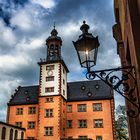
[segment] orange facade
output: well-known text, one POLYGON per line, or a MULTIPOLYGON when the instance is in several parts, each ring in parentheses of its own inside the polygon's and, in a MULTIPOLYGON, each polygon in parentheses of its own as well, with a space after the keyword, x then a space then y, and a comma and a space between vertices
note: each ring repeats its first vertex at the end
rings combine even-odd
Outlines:
POLYGON ((101 136, 103 140, 114 140, 115 133, 114 128, 114 99, 89 101, 84 101, 66 102, 66 100, 61 96, 49 96, 54 100, 49 102, 48 103, 45 99, 49 97, 40 97, 39 100, 39 104, 37 105, 21 105, 9 106, 9 110, 8 115, 9 116, 8 121, 9 124, 16 124, 16 122, 22 122, 22 127, 27 129, 26 130, 25 138, 30 138, 32 137, 39 140, 60 140, 60 138, 78 138, 81 136, 86 136, 91 139, 96 140, 96 137, 101 136), (49 136, 45 136, 45 127, 52 127, 53 129, 53 134, 49 136), (102 109, 98 111, 94 111, 93 108, 93 104, 97 103, 101 104, 102 108, 102 109), (102 126, 100 127, 95 127, 94 120, 99 120, 97 119, 102 120, 102 126), (33 114, 29 115, 29 107, 34 107, 32 106, 36 107, 36 114, 33 114), (52 115, 47 117, 46 117, 45 113, 45 109, 53 109, 52 115), (80 129, 78 120, 86 120, 86 127, 81 127, 80 129), (79 112, 78 109, 78 105, 86 105, 86 110, 83 112, 79 112), (28 126, 28 122, 31 121, 35 122, 35 128, 33 129, 29 129, 28 126), (17 115, 16 110, 18 108, 23 108, 23 114, 21 115, 17 115), (67 121, 69 120, 73 120, 72 121, 71 127, 68 127, 67 121), (71 105, 71 111, 67 110, 69 105, 71 105))
POLYGON ((67 120, 72 120, 73 124, 72 123, 72 128, 67 128, 66 133, 67 137, 73 136, 71 137, 76 138, 78 138, 78 136, 88 136, 88 138, 96 139, 97 136, 102 136, 102 139, 105 140, 113 140, 113 125, 111 124, 115 123, 112 121, 112 115, 113 115, 111 111, 115 109, 111 107, 111 102, 113 102, 113 100, 99 100, 97 101, 88 101, 72 102, 68 102, 67 105, 72 105, 72 112, 67 113, 67 120), (100 111, 93 111, 93 104, 95 104, 96 103, 101 103, 102 105, 102 110, 100 111), (86 128, 79 128, 78 120, 85 120, 87 121, 87 125, 86 128), (99 120, 97 119, 102 119, 103 121, 103 126, 98 128, 95 127, 94 120, 99 120), (81 104, 86 104, 86 112, 78 112, 78 105, 81 104), (106 132, 108 133, 105 133, 106 132))
POLYGON ((38 105, 34 104, 35 105, 22 105, 8 106, 8 114, 6 114, 10 117, 7 118, 7 123, 11 124, 16 125, 16 122, 22 122, 22 126, 21 127, 26 129, 25 138, 32 137, 37 138, 38 124, 38 105), (29 114, 29 107, 36 107, 36 113, 34 114, 29 114), (28 124, 28 122, 35 122, 35 128, 31 129, 29 129, 28 124), (19 115, 17 115, 17 108, 23 108, 23 114, 19 115))

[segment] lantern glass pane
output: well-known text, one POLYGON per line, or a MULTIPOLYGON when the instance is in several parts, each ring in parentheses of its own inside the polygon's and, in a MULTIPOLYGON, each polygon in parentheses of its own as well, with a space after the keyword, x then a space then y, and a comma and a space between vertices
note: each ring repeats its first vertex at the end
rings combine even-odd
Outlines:
POLYGON ((81 66, 84 67, 88 68, 93 66, 96 65, 97 50, 99 48, 94 48, 96 49, 93 49, 89 51, 88 50, 84 51, 79 51, 79 54, 78 54, 81 66))

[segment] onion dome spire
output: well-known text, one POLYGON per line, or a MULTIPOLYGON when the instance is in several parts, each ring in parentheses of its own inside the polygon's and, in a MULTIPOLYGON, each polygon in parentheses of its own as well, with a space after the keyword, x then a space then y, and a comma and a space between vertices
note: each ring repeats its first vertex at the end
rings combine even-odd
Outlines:
POLYGON ((58 34, 57 30, 55 29, 55 25, 54 23, 54 27, 50 34, 52 34, 46 39, 47 51, 47 60, 50 60, 48 61, 52 60, 52 61, 56 60, 60 60, 61 58, 61 48, 62 42, 61 37, 57 36, 58 34))

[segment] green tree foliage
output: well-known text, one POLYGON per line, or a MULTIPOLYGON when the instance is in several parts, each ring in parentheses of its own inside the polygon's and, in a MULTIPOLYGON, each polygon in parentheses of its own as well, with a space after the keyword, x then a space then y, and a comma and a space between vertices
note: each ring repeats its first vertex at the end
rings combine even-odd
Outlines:
POLYGON ((128 140, 129 139, 128 136, 128 126, 126 112, 126 107, 124 106, 119 105, 116 110, 116 119, 115 123, 116 131, 116 136, 117 140, 128 140))

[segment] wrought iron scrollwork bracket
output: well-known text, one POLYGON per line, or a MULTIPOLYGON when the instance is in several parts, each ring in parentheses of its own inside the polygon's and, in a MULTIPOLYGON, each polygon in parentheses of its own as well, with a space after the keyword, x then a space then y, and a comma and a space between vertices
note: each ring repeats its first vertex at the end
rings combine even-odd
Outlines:
POLYGON ((113 89, 122 96, 129 102, 133 105, 133 109, 128 108, 129 110, 127 112, 128 116, 134 118, 138 116, 140 112, 140 104, 138 96, 136 91, 137 83, 135 77, 133 76, 135 71, 133 66, 128 66, 124 67, 120 67, 111 69, 100 70, 96 71, 91 71, 89 68, 86 75, 87 79, 94 80, 96 78, 98 78, 105 82, 105 83, 113 89))

